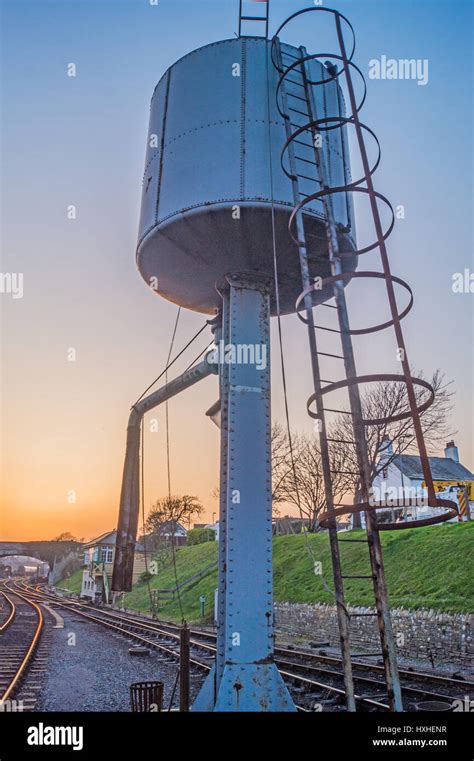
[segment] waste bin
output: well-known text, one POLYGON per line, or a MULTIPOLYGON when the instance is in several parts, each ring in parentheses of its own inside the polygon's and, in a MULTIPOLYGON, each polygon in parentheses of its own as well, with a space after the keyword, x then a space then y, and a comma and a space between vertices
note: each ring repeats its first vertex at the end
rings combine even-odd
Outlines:
POLYGON ((146 681, 131 684, 130 688, 131 708, 132 712, 162 712, 163 691, 164 686, 162 681, 146 681))

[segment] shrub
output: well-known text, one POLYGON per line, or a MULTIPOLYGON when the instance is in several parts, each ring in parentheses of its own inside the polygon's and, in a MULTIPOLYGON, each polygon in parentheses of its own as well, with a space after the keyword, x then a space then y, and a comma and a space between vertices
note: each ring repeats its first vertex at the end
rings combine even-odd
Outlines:
POLYGON ((215 540, 215 531, 212 529, 200 528, 196 528, 189 531, 187 535, 187 546, 195 545, 215 540))

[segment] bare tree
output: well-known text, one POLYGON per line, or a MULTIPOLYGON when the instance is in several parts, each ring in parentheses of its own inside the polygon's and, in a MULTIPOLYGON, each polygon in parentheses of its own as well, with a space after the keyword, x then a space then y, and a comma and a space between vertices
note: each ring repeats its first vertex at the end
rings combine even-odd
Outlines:
POLYGON ((165 534, 173 534, 179 524, 186 523, 190 524, 191 520, 201 515, 203 511, 203 507, 196 497, 188 495, 180 496, 165 497, 157 500, 153 506, 145 522, 145 529, 152 534, 152 538, 153 544, 158 545, 163 541, 165 534))
POLYGON ((80 541, 70 532, 66 531, 53 538, 51 541, 56 542, 76 542, 80 541))
MULTIPOLYGON (((287 430, 277 422, 272 429, 272 466, 273 474, 272 483, 274 514, 280 514, 276 505, 284 503, 298 507, 301 517, 307 520, 310 532, 316 528, 318 514, 326 505, 321 456, 317 437, 300 434, 292 435, 291 447, 287 430)), ((331 464, 333 475, 333 490, 336 501, 342 496, 346 482, 345 469, 340 450, 335 450, 331 464)))
POLYGON ((289 478, 294 478, 291 454, 291 447, 294 446, 293 440, 290 446, 290 439, 286 427, 277 422, 272 425, 271 438, 272 464, 272 497, 273 511, 274 515, 279 515, 279 511, 278 504, 286 501, 287 489, 286 483, 289 478))
MULTIPOLYGON (((370 472, 370 485, 382 470, 387 467, 400 454, 416 451, 416 437, 411 416, 405 419, 392 422, 383 422, 365 426, 370 472), (393 452, 385 450, 383 441, 391 440, 393 452), (384 450, 383 462, 379 462, 381 450, 384 450)), ((435 370, 430 382, 434 390, 434 400, 431 406, 419 415, 426 444, 429 451, 433 450, 445 436, 452 434, 448 427, 449 416, 452 409, 452 381, 446 382, 444 374, 439 370, 435 370)), ((378 382, 361 395, 362 410, 364 419, 386 419, 409 411, 409 406, 406 383, 395 381, 393 382, 378 382)), ((332 443, 332 449, 339 452, 339 459, 345 463, 344 468, 347 472, 346 491, 355 493, 355 500, 359 502, 360 478, 355 447, 350 444, 332 443)), ((340 414, 330 428, 330 438, 340 441, 353 441, 352 419, 350 415, 340 414)), ((416 406, 420 407, 427 399, 428 391, 420 386, 415 386, 416 406)), ((423 372, 418 372, 418 378, 423 379, 423 372)))

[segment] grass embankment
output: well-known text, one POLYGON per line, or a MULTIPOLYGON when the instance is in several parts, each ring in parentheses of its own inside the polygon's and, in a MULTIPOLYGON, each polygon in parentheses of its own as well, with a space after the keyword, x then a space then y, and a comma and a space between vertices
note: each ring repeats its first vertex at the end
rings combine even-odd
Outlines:
POLYGON ((68 578, 62 579, 55 585, 57 589, 64 589, 73 592, 80 594, 82 583, 82 577, 83 571, 80 569, 72 574, 68 578))
MULTIPOLYGON (((382 532, 385 568, 391 606, 414 609, 431 608, 448 612, 474 612, 474 578, 472 559, 474 543, 474 522, 400 531, 382 532)), ((273 540, 275 601, 333 603, 333 598, 325 588, 321 576, 314 575, 313 562, 308 551, 307 542, 311 545, 314 560, 321 562, 323 578, 332 587, 332 570, 327 532, 309 536, 307 540, 303 535, 278 537, 273 540)), ((205 619, 209 620, 212 614, 217 575, 216 571, 181 591, 181 601, 185 618, 190 622, 201 621, 199 596, 206 595, 205 619)), ((184 581, 217 559, 217 542, 210 542, 205 544, 182 548, 176 551, 176 569, 179 582, 184 581)), ((362 544, 340 544, 344 574, 357 575, 369 573, 367 545, 362 544)), ((373 593, 369 580, 347 580, 345 586, 347 602, 351 605, 373 606, 373 593)), ((140 581, 125 597, 125 606, 144 611, 149 611, 148 584, 140 581)), ((175 587, 175 578, 172 563, 149 581, 151 589, 175 587)), ((180 607, 177 598, 165 601, 160 610, 160 616, 170 620, 181 620, 180 607)), ((66 581, 57 585, 75 591, 80 583, 75 574, 66 581)), ((355 531, 340 538, 363 538, 366 532, 355 531)))

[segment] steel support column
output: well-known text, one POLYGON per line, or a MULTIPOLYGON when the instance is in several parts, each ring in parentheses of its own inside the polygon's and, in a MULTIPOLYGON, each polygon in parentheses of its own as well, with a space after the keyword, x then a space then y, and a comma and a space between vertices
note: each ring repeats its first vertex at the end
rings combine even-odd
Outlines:
MULTIPOLYGON (((226 555, 227 475, 228 403, 228 389, 229 367, 227 363, 222 362, 218 364, 219 370, 220 405, 220 485, 218 568, 217 630, 216 657, 215 662, 192 706, 191 712, 212 712, 214 708, 225 664, 225 639, 226 579, 226 555)), ((221 326, 215 333, 215 344, 219 348, 221 339, 225 347, 230 342, 229 331, 229 319, 230 297, 229 287, 221 292, 222 297, 221 326)))
MULTIPOLYGON (((218 567, 217 633, 216 669, 215 686, 215 698, 217 694, 225 667, 225 629, 226 619, 225 615, 226 605, 226 564, 227 510, 228 454, 228 414, 229 392, 229 366, 226 362, 219 365, 220 392, 221 430, 220 455, 220 496, 218 567)), ((224 346, 230 343, 230 293, 227 288, 222 294, 223 301, 222 312, 222 328, 221 333, 224 346)))
POLYGON ((219 626, 224 646, 224 662, 214 710, 230 712, 243 711, 263 712, 270 711, 295 711, 294 705, 273 660, 274 647, 272 562, 270 366, 269 355, 269 294, 266 286, 247 282, 241 277, 231 277, 229 281, 230 314, 227 350, 219 359, 228 365, 228 431, 222 430, 227 452, 226 463, 225 600, 219 608, 219 626))

